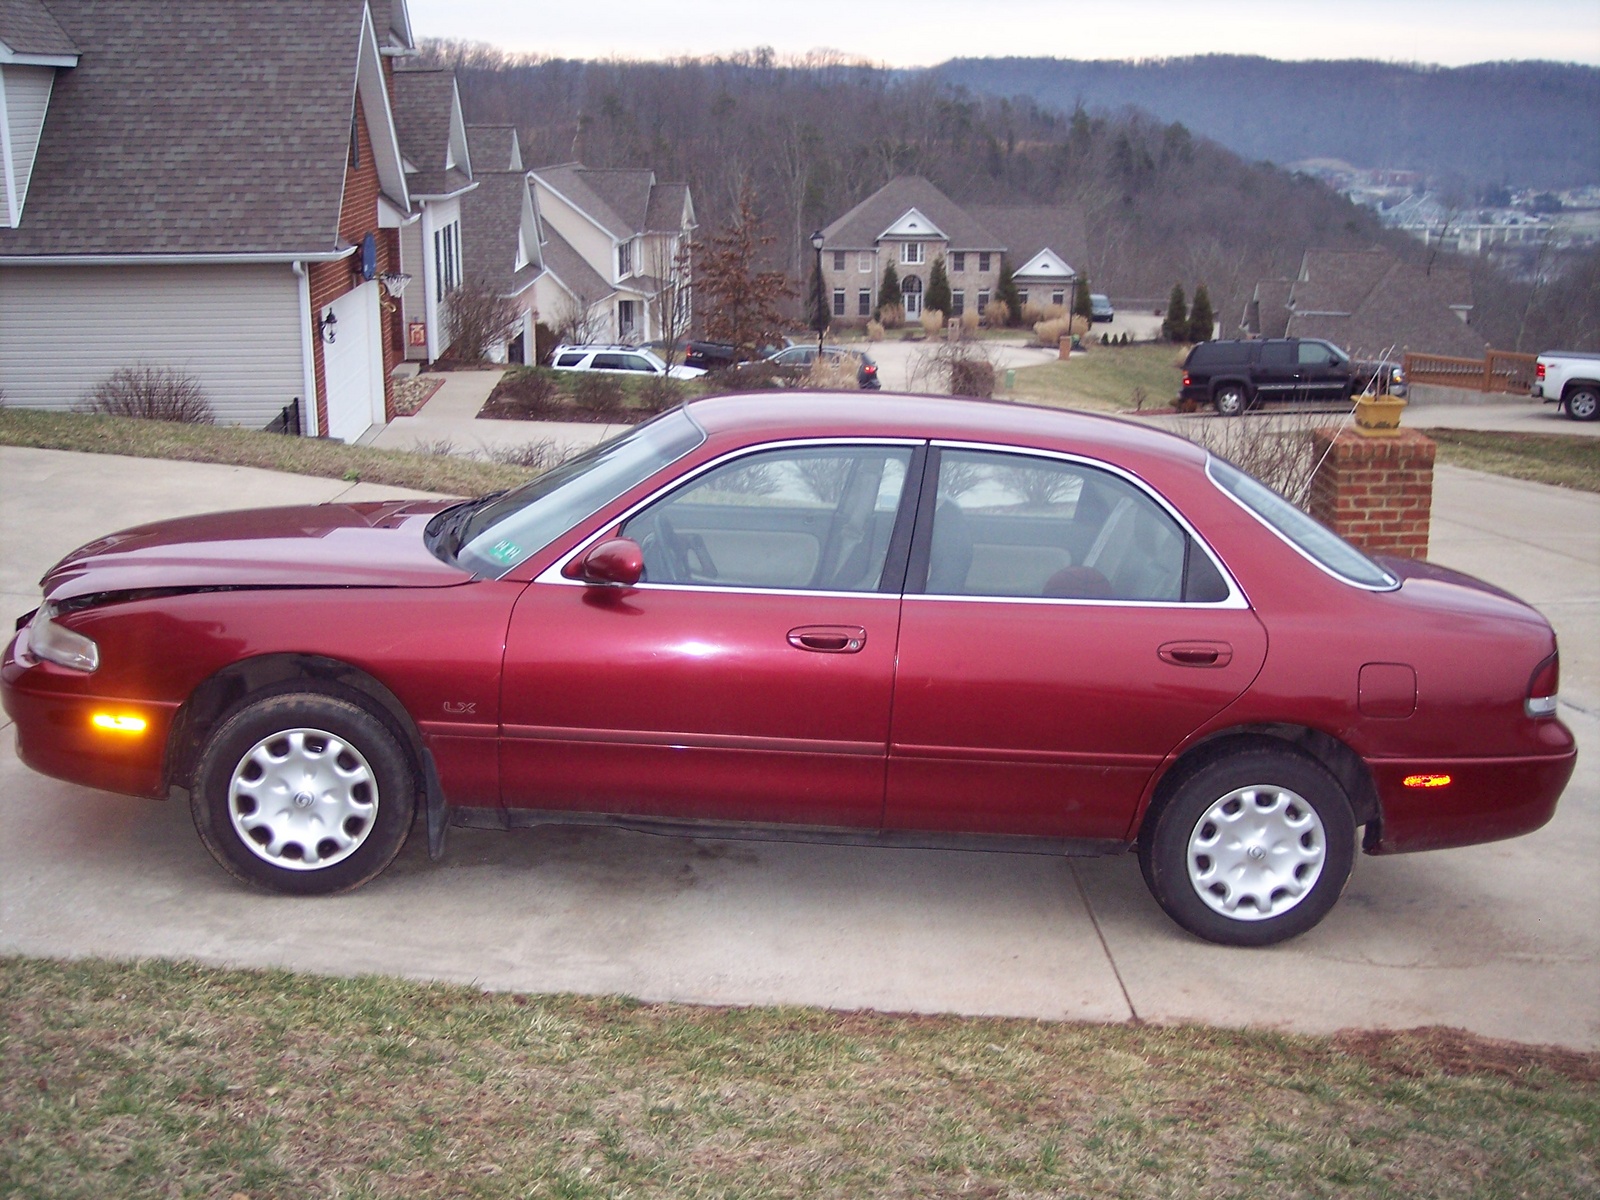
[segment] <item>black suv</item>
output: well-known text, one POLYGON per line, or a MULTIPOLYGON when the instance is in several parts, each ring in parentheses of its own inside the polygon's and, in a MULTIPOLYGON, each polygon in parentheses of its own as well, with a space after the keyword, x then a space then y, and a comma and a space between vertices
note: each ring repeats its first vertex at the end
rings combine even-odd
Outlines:
POLYGON ((1403 375, 1397 365, 1389 362, 1355 363, 1340 348, 1322 340, 1285 338, 1203 342, 1193 348, 1185 361, 1180 399, 1189 402, 1211 403, 1220 415, 1232 416, 1268 400, 1299 400, 1348 405, 1353 393, 1377 384, 1375 390, 1404 395, 1403 375))

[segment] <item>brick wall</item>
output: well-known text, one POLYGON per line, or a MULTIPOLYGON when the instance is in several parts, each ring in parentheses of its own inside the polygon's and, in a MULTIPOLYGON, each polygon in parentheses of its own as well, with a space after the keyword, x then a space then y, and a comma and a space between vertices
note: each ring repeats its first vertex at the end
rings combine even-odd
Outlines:
MULTIPOLYGON (((397 230, 379 230, 378 214, 379 178, 361 101, 356 98, 354 126, 359 148, 359 167, 347 167, 338 233, 341 241, 358 246, 369 231, 375 235, 378 274, 399 271, 397 230)), ((313 364, 316 389, 317 427, 324 437, 328 426, 323 345, 315 324, 333 301, 361 284, 358 255, 338 261, 310 264, 308 274, 313 326, 313 364)), ((386 295, 380 295, 380 313, 385 395, 385 419, 393 419, 393 381, 388 374, 404 354, 398 312, 392 309, 386 295)))
POLYGON ((1396 437, 1365 437, 1348 428, 1313 430, 1313 458, 1319 465, 1312 481, 1310 515, 1364 551, 1418 558, 1427 557, 1436 443, 1413 429, 1402 428, 1396 437))

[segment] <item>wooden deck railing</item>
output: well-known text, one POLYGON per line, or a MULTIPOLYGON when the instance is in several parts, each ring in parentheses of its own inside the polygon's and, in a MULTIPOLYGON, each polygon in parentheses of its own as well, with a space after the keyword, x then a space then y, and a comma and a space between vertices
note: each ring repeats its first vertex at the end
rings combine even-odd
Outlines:
POLYGON ((1490 393, 1529 394, 1533 378, 1537 355, 1488 350, 1482 360, 1416 353, 1405 353, 1403 368, 1408 383, 1441 385, 1490 393))

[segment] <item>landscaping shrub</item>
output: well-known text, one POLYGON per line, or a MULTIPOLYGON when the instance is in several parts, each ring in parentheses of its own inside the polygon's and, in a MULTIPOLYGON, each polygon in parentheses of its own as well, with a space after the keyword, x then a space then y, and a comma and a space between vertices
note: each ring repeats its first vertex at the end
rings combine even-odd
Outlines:
POLYGON ((904 322, 905 316, 903 307, 898 305, 886 305, 879 310, 879 322, 886 329, 898 329, 904 322))
POLYGON ((485 280, 474 276, 448 295, 446 330, 449 340, 448 358, 464 363, 481 362, 488 358, 491 348, 503 348, 522 316, 521 310, 509 299, 500 294, 485 280))
POLYGON ((978 314, 973 310, 968 310, 959 317, 960 324, 964 334, 969 335, 976 333, 979 328, 980 322, 978 314))
POLYGON ((215 413, 203 388, 196 377, 175 369, 142 364, 118 369, 88 392, 80 408, 89 413, 194 424, 215 424, 215 413))
POLYGON ((578 372, 578 378, 573 390, 573 399, 578 406, 591 411, 608 411, 621 407, 623 399, 623 387, 617 380, 606 374, 598 372, 578 372))
POLYGON ((996 370, 992 363, 982 358, 967 357, 954 359, 949 363, 950 379, 950 394, 956 396, 984 398, 991 398, 995 392, 996 370))
POLYGON ((945 319, 944 313, 938 310, 929 309, 923 312, 919 319, 923 330, 928 337, 936 336, 943 328, 945 319))
POLYGON ((1011 310, 1003 300, 993 299, 987 306, 981 318, 984 325, 990 329, 1004 328, 1010 324, 1011 316, 1011 310))
POLYGON ((885 335, 885 328, 883 324, 876 320, 869 320, 866 326, 866 335, 869 342, 878 342, 883 340, 885 335))
POLYGON ((1059 319, 1038 321, 1034 326, 1034 331, 1040 345, 1049 348, 1058 347, 1062 337, 1068 333, 1070 323, 1065 319, 1059 319))
POLYGON ((854 358, 846 357, 841 359, 820 358, 813 363, 799 386, 809 390, 848 391, 858 389, 858 366, 854 358))

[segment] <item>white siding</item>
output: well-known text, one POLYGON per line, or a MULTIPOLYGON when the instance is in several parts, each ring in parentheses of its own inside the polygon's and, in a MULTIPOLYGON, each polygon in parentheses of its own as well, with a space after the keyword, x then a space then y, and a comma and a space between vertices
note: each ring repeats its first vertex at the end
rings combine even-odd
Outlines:
POLYGON ((6 125, 0 132, 0 227, 18 227, 54 79, 55 68, 10 65, 0 69, 0 120, 6 125))
POLYGON ((175 368, 196 376, 204 387, 220 423, 262 428, 304 390, 297 279, 287 263, 279 265, 137 267, 0 267, 0 389, 9 405, 61 410, 74 409, 93 386, 119 367, 143 364, 175 368))

